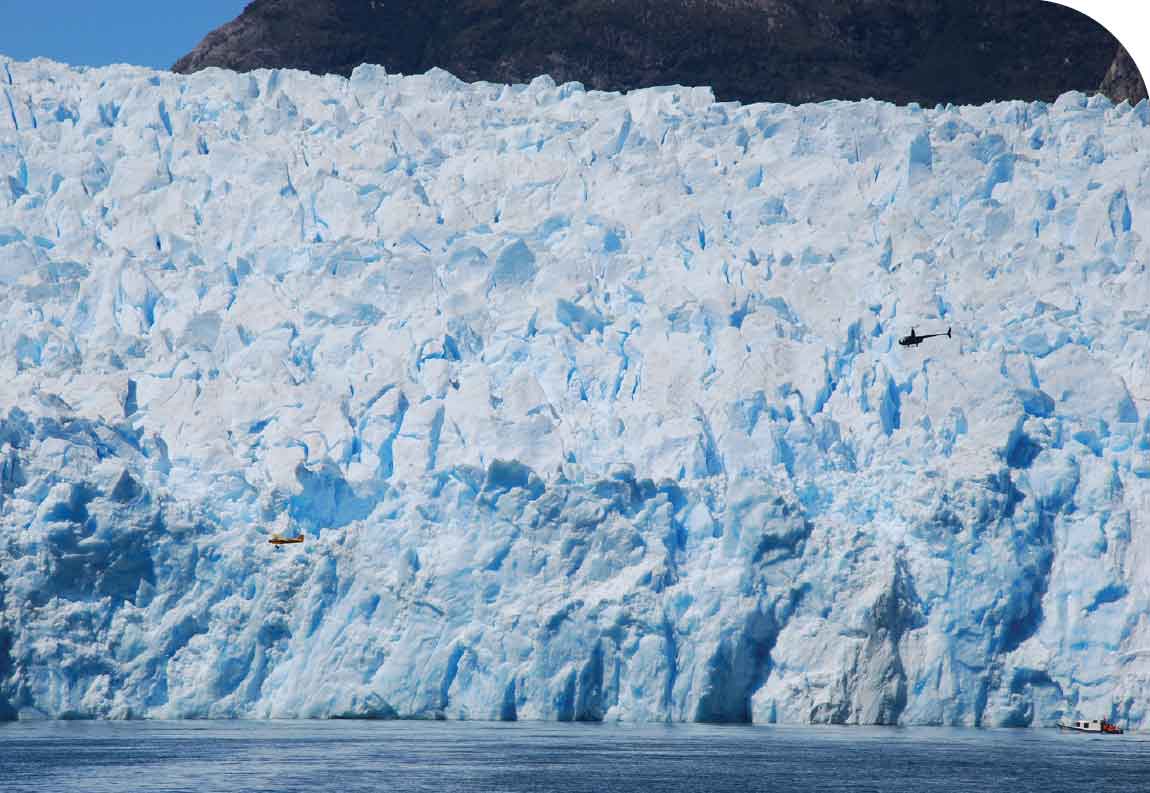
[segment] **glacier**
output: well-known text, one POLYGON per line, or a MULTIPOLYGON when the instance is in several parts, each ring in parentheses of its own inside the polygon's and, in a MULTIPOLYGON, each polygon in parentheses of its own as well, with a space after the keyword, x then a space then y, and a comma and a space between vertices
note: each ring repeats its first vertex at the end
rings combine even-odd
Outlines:
POLYGON ((96 69, 0 60, 0 718, 443 718, 1042 726, 1074 714, 1150 728, 1150 308, 1145 225, 1150 214, 1150 109, 1070 92, 1055 102, 924 108, 871 101, 797 106, 716 102, 710 89, 675 86, 609 94, 540 77, 527 85, 466 84, 440 70, 406 77, 364 65, 348 79, 288 71, 164 73, 124 66, 96 69), (275 552, 266 537, 284 523, 307 534, 304 546, 275 552), (895 343, 911 327, 955 334, 908 350, 895 343))

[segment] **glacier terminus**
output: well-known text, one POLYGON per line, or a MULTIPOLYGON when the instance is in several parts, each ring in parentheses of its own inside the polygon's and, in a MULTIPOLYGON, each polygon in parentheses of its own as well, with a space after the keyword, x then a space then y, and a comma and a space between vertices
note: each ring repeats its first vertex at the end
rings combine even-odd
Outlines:
POLYGON ((91 69, 0 59, 0 718, 429 718, 1043 726, 1079 716, 1150 728, 1150 283, 1146 231, 1150 208, 1150 109, 1069 92, 1055 102, 924 108, 871 101, 795 105, 718 103, 708 88, 667 87, 606 94, 540 77, 527 85, 465 84, 441 70, 405 77, 362 66, 348 79, 288 71, 164 73, 129 67, 91 69), (284 521, 308 540, 276 553, 266 539, 284 521), (953 329, 953 336, 906 348, 897 342, 910 329, 953 329))

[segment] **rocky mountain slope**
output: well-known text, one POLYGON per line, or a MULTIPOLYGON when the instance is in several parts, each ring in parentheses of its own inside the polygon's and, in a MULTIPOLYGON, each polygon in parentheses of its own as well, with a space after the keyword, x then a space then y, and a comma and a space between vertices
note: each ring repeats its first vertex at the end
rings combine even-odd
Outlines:
POLYGON ((186 74, 212 65, 241 71, 283 67, 346 75, 363 62, 379 64, 396 73, 420 73, 437 66, 463 79, 526 83, 539 74, 609 90, 672 84, 712 86, 719 100, 799 102, 873 97, 896 102, 973 104, 1011 98, 1051 100, 1068 89, 1093 93, 1102 82, 1119 46, 1106 30, 1076 11, 1038 0, 598 0, 557 3, 538 0, 254 0, 238 18, 210 34, 173 68, 186 74))
POLYGON ((1133 104, 1148 97, 1147 86, 1133 59, 1125 48, 1120 48, 1119 52, 1109 69, 1101 87, 1100 92, 1116 101, 1129 101, 1133 104))

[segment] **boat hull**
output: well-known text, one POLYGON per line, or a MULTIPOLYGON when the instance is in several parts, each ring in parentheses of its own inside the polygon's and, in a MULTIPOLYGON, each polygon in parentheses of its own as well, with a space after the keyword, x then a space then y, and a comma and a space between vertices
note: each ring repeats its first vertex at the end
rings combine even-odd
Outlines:
POLYGON ((1120 735, 1124 732, 1121 728, 1108 724, 1104 724, 1100 726, 1079 726, 1075 725, 1059 724, 1060 730, 1094 734, 1115 734, 1120 735))

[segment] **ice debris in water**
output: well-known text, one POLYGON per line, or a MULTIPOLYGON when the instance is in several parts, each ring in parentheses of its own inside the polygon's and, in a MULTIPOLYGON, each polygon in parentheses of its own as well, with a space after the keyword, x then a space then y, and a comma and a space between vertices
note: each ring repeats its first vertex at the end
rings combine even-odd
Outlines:
POLYGON ((717 103, 708 89, 667 87, 610 95, 540 78, 527 85, 464 84, 440 70, 406 78, 364 66, 348 80, 284 71, 174 75, 124 67, 84 70, 41 61, 4 63, 0 114, 0 717, 398 717, 1042 725, 1074 712, 1149 726, 1150 282, 1144 233, 1150 211, 1149 110, 1070 93, 1055 102, 924 109, 869 102, 790 106, 717 103), (285 516, 309 537, 302 549, 274 553, 264 540, 285 516), (956 338, 904 350, 895 341, 913 325, 923 332, 954 326, 956 338))

